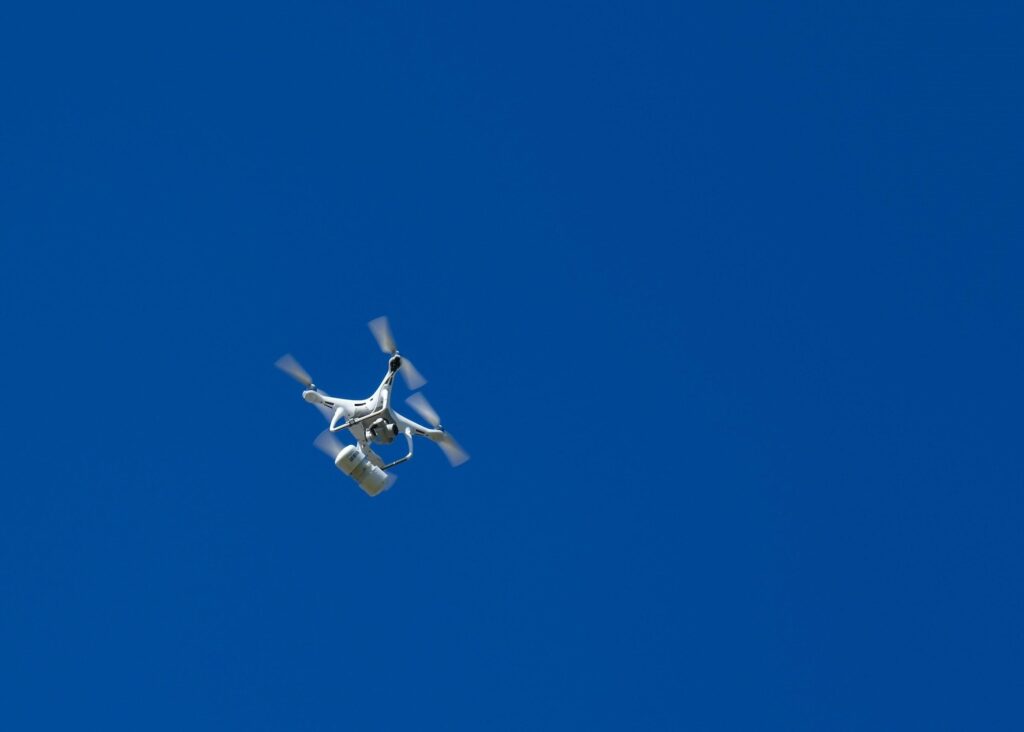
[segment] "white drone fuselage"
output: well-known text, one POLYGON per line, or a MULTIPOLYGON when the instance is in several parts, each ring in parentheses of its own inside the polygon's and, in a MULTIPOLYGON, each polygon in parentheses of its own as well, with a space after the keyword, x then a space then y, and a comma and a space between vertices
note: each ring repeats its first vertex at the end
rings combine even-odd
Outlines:
POLYGON ((444 428, 437 413, 419 391, 406 398, 407 403, 434 427, 426 427, 396 412, 393 408, 393 388, 396 374, 401 370, 405 383, 413 392, 427 382, 409 360, 400 357, 386 317, 382 316, 371 321, 368 325, 382 351, 390 355, 387 374, 372 395, 364 400, 354 400, 331 396, 316 388, 310 375, 291 354, 285 354, 275 362, 276 366, 304 386, 303 399, 315 406, 329 422, 329 428, 318 436, 314 444, 333 459, 337 468, 357 482, 366 493, 374 497, 394 483, 395 476, 384 471, 413 457, 413 437, 426 437, 438 445, 452 466, 462 465, 470 457, 444 428), (391 444, 400 434, 405 436, 409 449, 405 456, 386 464, 372 449, 373 444, 391 444), (358 444, 344 446, 332 434, 341 431, 348 431, 358 444))
POLYGON ((413 454, 413 436, 426 437, 436 442, 444 440, 446 434, 443 429, 432 429, 419 424, 396 412, 392 405, 392 397, 394 378, 402 364, 401 356, 395 355, 390 358, 388 372, 373 394, 365 400, 351 400, 329 395, 314 388, 305 390, 302 395, 304 400, 318 406, 330 421, 329 432, 348 431, 356 441, 362 451, 375 466, 385 470, 410 459, 413 454), (400 434, 405 436, 408 444, 408 452, 404 457, 387 464, 371 449, 371 444, 390 444, 400 434))

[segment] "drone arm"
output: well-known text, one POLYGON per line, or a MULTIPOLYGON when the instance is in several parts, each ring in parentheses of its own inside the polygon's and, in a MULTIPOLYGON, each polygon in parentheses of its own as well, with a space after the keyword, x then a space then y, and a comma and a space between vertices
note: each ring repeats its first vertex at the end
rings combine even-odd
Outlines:
POLYGON ((389 362, 388 371, 377 389, 377 393, 380 393, 385 390, 391 391, 390 390, 399 367, 400 361, 396 361, 394 356, 389 362))
POLYGON ((392 414, 396 422, 411 436, 423 436, 435 441, 440 441, 446 433, 437 429, 432 429, 421 425, 408 418, 392 410, 392 414))
POLYGON ((431 429, 418 424, 407 418, 392 411, 395 422, 403 428, 408 436, 419 436, 426 437, 438 445, 450 463, 454 466, 462 465, 470 457, 447 432, 441 429, 431 429))

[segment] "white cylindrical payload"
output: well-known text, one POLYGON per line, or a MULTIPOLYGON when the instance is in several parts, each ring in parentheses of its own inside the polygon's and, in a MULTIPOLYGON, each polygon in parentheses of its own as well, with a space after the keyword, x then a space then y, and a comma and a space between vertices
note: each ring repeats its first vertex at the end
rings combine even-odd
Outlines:
POLYGON ((390 487, 391 477, 371 462, 358 446, 348 445, 339 452, 335 460, 335 464, 341 471, 355 480, 362 490, 371 496, 375 496, 390 487))

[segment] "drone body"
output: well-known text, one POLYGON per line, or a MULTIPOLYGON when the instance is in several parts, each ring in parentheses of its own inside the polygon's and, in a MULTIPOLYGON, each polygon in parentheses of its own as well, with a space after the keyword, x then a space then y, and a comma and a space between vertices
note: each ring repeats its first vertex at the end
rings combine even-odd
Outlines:
POLYGON ((408 360, 399 355, 386 318, 381 316, 368 324, 383 352, 390 354, 387 373, 372 395, 363 400, 352 400, 332 396, 316 388, 310 376, 292 356, 284 355, 275 364, 306 387, 302 394, 303 399, 317 407, 329 422, 329 427, 313 443, 334 460, 339 470, 353 478, 368 495, 375 496, 392 485, 396 477, 386 471, 413 457, 413 437, 426 437, 439 445, 453 467, 462 464, 469 457, 442 427, 438 416, 420 392, 414 393, 406 401, 434 427, 429 429, 398 413, 393 407, 393 390, 395 375, 401 371, 410 389, 418 389, 425 381, 408 360), (409 450, 405 456, 386 464, 373 449, 372 445, 389 445, 400 435, 405 436, 409 450), (343 446, 333 434, 346 430, 355 441, 355 445, 343 446))

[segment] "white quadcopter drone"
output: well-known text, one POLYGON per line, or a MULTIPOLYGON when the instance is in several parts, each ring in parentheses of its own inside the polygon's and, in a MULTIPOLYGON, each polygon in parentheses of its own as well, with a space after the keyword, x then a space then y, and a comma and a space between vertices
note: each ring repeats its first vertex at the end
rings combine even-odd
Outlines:
POLYGON ((353 478, 368 495, 375 496, 391 487, 397 477, 384 471, 413 458, 413 436, 424 436, 437 443, 454 467, 463 463, 470 458, 441 425, 439 416, 422 394, 417 392, 406 399, 407 403, 432 425, 433 429, 422 426, 394 411, 392 404, 393 384, 396 373, 401 372, 409 388, 414 391, 427 382, 408 360, 400 356, 386 317, 378 317, 368 324, 382 351, 390 355, 387 374, 374 393, 366 399, 357 401, 330 396, 317 388, 306 370, 289 353, 283 356, 274 364, 303 385, 302 399, 316 406, 330 423, 328 428, 317 437, 314 444, 331 458, 342 472, 353 478), (399 434, 404 434, 408 444, 408 454, 387 464, 371 449, 371 444, 390 445, 399 434), (332 433, 348 430, 358 444, 343 446, 332 433))

